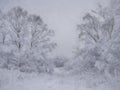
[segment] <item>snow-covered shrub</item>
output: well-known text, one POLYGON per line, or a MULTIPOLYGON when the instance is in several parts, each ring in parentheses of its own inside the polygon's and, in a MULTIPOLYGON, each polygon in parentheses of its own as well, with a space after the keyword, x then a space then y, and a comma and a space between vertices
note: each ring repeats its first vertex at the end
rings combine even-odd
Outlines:
POLYGON ((24 58, 21 62, 20 64, 19 62, 19 69, 21 72, 25 72, 29 73, 33 72, 40 73, 51 73, 53 69, 53 68, 50 67, 50 63, 47 62, 47 58, 46 60, 44 59, 37 59, 34 57, 30 57, 32 58, 25 58, 27 59, 24 58))
POLYGON ((55 59, 54 57, 53 63, 55 67, 59 68, 64 67, 66 63, 68 60, 67 58, 63 57, 56 57, 55 59))

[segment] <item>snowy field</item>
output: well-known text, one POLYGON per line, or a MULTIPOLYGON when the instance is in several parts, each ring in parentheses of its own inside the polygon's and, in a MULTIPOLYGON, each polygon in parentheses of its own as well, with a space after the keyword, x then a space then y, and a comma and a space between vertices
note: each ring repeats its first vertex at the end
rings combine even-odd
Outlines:
POLYGON ((0 0, 0 90, 120 90, 120 0, 0 0))
POLYGON ((114 82, 109 82, 109 83, 101 79, 101 81, 91 80, 93 79, 89 77, 87 78, 86 79, 79 76, 77 76, 73 75, 75 76, 68 75, 70 76, 59 74, 61 75, 56 74, 52 75, 44 74, 29 74, 21 73, 17 71, 0 70, 0 90, 120 90, 120 82, 118 81, 116 82, 112 81, 114 82))

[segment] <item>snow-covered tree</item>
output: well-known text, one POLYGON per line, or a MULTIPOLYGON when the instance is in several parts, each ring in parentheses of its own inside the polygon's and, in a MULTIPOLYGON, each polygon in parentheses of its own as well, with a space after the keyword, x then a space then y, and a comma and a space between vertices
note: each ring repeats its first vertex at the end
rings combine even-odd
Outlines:
POLYGON ((0 34, 1 40, 0 40, 2 44, 0 44, 0 46, 3 50, 3 51, 1 50, 2 55, 7 57, 1 58, 6 62, 4 62, 7 66, 11 68, 12 66, 21 70, 22 71, 44 71, 49 68, 49 66, 47 62, 47 54, 49 53, 55 48, 56 44, 51 40, 54 35, 54 31, 49 29, 48 28, 47 26, 40 17, 41 16, 33 15, 29 14, 28 12, 24 10, 20 7, 15 7, 11 9, 6 13, 5 12, 3 16, 1 12, 0 15, 0 34), (9 56, 6 56, 7 55, 9 56))
POLYGON ((30 40, 29 45, 30 43, 30 49, 29 47, 30 52, 37 55, 37 57, 41 55, 43 58, 46 58, 46 55, 47 53, 52 51, 56 45, 55 43, 51 42, 51 37, 54 36, 54 31, 49 29, 48 28, 46 24, 44 24, 44 23, 40 17, 35 15, 30 15, 28 19, 30 34, 31 32, 30 36, 30 40))
POLYGON ((111 6, 110 4, 109 7, 105 7, 99 6, 99 10, 93 11, 91 13, 87 13, 83 18, 83 20, 82 24, 77 25, 78 33, 79 31, 79 40, 82 45, 82 47, 79 47, 78 45, 77 53, 76 51, 78 57, 81 57, 76 59, 80 59, 76 61, 80 63, 78 66, 82 68, 84 72, 87 68, 87 70, 92 70, 98 69, 98 70, 106 75, 111 76, 116 76, 116 72, 120 72, 120 63, 119 52, 120 50, 117 48, 120 48, 119 38, 120 34, 119 29, 119 18, 120 18, 118 13, 119 12, 115 10, 118 5, 118 8, 116 9, 118 10, 119 6, 118 0, 114 1, 115 0, 112 0, 111 6), (114 3, 115 5, 113 5, 114 3))
POLYGON ((0 39, 1 44, 5 44, 6 35, 8 34, 8 31, 6 30, 7 28, 5 20, 5 17, 3 13, 2 12, 1 10, 0 12, 0 31, 1 41, 0 39))
POLYGON ((24 39, 27 33, 27 12, 23 10, 23 9, 19 7, 14 7, 16 8, 12 8, 7 14, 7 18, 10 25, 9 25, 11 33, 11 40, 14 45, 19 49, 17 50, 21 50, 24 44, 25 40, 24 39))

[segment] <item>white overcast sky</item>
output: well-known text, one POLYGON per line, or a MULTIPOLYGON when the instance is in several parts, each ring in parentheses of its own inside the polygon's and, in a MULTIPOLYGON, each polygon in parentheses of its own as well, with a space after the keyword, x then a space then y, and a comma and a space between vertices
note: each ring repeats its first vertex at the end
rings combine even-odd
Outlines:
POLYGON ((108 5, 109 0, 0 0, 0 8, 5 11, 15 6, 21 6, 25 9, 28 10, 29 13, 40 15, 45 23, 48 24, 49 28, 54 29, 56 33, 55 39, 58 44, 58 49, 54 52, 59 55, 63 55, 66 56, 66 55, 70 57, 72 55, 72 51, 75 46, 77 42, 76 26, 80 21, 81 16, 85 14, 84 13, 96 8, 98 2, 102 4, 103 5, 108 5))

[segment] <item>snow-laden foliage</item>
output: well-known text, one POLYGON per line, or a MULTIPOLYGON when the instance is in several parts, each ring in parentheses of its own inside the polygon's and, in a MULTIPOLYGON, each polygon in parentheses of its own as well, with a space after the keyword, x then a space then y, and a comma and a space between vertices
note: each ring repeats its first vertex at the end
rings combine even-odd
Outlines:
POLYGON ((119 27, 120 20, 120 16, 119 12, 120 8, 120 0, 111 0, 111 4, 107 7, 103 7, 100 5, 99 4, 99 9, 95 11, 94 10, 89 13, 85 14, 83 18, 83 22, 82 23, 77 25, 77 29, 79 33, 79 41, 82 45, 77 48, 75 60, 73 61, 74 63, 73 68, 77 68, 77 70, 84 71, 84 72, 93 70, 93 72, 98 72, 108 77, 116 77, 120 75, 120 25, 119 27))
POLYGON ((49 29, 48 28, 46 24, 43 21, 40 16, 34 15, 29 14, 28 12, 24 10, 20 7, 14 7, 6 13, 4 13, 0 12, 0 67, 10 69, 18 69, 21 71, 25 71, 30 72, 32 71, 43 72, 49 71, 48 69, 49 67, 47 61, 47 55, 55 48, 56 44, 56 43, 53 42, 51 38, 52 37, 54 36, 54 31, 49 29))
POLYGON ((58 68, 62 68, 66 66, 66 64, 69 60, 69 59, 65 57, 61 57, 60 56, 53 58, 52 63, 53 61, 54 67, 58 68))

